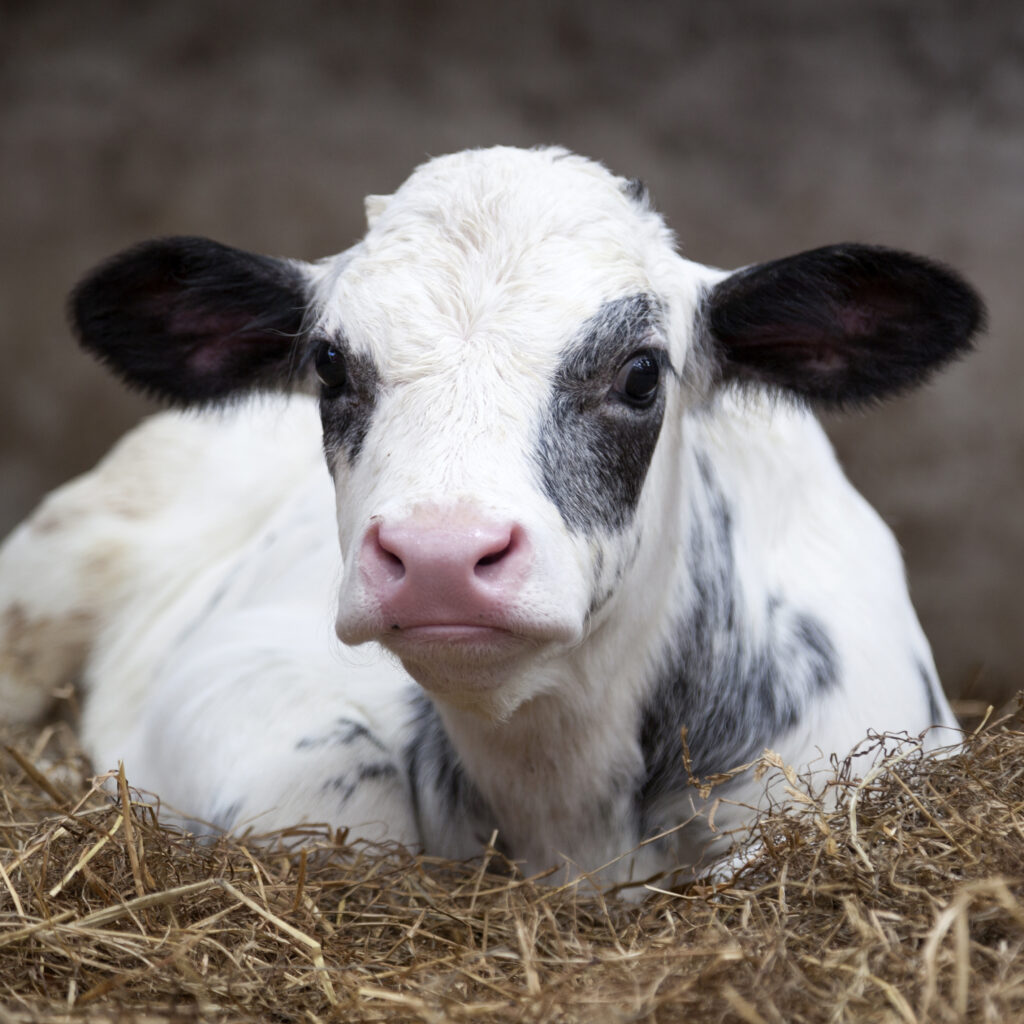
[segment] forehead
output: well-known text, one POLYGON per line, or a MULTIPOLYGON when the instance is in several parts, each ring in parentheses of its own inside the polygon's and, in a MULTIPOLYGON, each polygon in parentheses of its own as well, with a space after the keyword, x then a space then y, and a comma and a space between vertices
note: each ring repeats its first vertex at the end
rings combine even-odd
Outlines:
POLYGON ((610 300, 651 291, 649 268, 651 257, 672 242, 659 217, 633 197, 627 183, 593 162, 556 151, 498 150, 462 153, 425 164, 392 196, 377 202, 382 207, 365 239, 327 271, 321 295, 322 329, 344 335, 352 347, 371 353, 384 372, 400 373, 409 366, 463 354, 469 345, 483 356, 489 348, 515 353, 533 363, 551 364, 561 344, 610 300))

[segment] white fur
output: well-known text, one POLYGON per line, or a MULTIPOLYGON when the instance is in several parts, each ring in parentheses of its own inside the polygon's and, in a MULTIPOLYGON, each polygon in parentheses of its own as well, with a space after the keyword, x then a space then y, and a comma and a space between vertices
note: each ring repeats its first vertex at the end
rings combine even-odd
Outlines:
MULTIPOLYGON (((354 350, 372 358, 384 383, 359 460, 332 456, 334 503, 315 404, 309 397, 261 398, 223 411, 161 415, 142 425, 91 474, 57 492, 7 542, 0 559, 0 629, 8 627, 0 690, 7 718, 38 716, 54 688, 81 674, 86 693, 81 736, 98 770, 124 759, 130 780, 191 819, 260 831, 312 820, 348 826, 357 834, 421 843, 435 855, 472 856, 486 838, 428 788, 413 798, 405 758, 417 728, 409 709, 418 685, 378 643, 352 648, 337 643, 332 628, 358 632, 371 613, 357 554, 368 524, 430 504, 462 504, 522 524, 536 549, 533 567, 511 614, 524 630, 546 637, 506 664, 490 668, 443 657, 436 667, 452 691, 435 703, 460 763, 491 811, 504 841, 529 871, 565 861, 590 871, 628 852, 633 799, 623 782, 644 772, 636 722, 678 618, 697 599, 686 558, 692 520, 704 499, 695 453, 708 454, 733 520, 738 588, 752 635, 766 634, 765 594, 779 594, 823 619, 842 667, 842 681, 827 697, 804 692, 798 724, 773 742, 786 762, 802 767, 848 751, 870 730, 921 730, 931 723, 916 662, 935 670, 907 594, 899 554, 890 532, 844 478, 820 427, 808 412, 767 398, 708 393, 693 352, 694 313, 700 290, 725 275, 680 258, 660 217, 624 196, 621 182, 597 164, 557 151, 498 150, 441 157, 419 169, 394 196, 367 199, 371 230, 350 252, 307 268, 323 333, 343 331, 354 350), (565 345, 605 302, 636 293, 656 294, 664 305, 665 345, 674 369, 661 434, 635 517, 622 533, 573 534, 539 488, 533 452, 552 378, 565 345), (63 654, 48 659, 17 653, 14 632, 28 625, 63 654), (588 610, 594 591, 614 586, 614 595, 592 616, 588 610), (489 689, 475 684, 480 672, 495 673, 489 689)), ((710 837, 702 822, 607 868, 609 882, 636 878, 700 861, 710 837)), ((718 826, 741 824, 764 789, 748 775, 733 784, 718 826)), ((682 824, 701 807, 687 787, 664 798, 661 817, 682 824)))

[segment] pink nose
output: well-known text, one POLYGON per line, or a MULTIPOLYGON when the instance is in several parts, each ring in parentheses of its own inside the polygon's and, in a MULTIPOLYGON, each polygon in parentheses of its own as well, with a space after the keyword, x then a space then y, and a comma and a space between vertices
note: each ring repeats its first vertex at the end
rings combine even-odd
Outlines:
POLYGON ((532 557, 524 529, 516 524, 484 519, 461 510, 430 510, 398 522, 373 523, 364 538, 361 551, 361 574, 369 596, 379 607, 390 628, 407 628, 430 625, 480 625, 502 627, 525 577, 532 557))

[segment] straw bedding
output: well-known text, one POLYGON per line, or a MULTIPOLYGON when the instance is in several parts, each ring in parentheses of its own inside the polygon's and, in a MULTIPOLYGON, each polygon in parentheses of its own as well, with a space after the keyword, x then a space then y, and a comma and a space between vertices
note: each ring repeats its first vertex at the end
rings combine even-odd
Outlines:
POLYGON ((975 731, 962 751, 943 759, 922 756, 910 743, 872 776, 856 782, 841 765, 829 808, 808 796, 790 772, 795 806, 764 816, 730 874, 630 903, 558 877, 523 879, 492 850, 469 864, 441 862, 400 849, 353 845, 321 828, 282 835, 274 848, 226 839, 202 842, 159 825, 154 806, 115 774, 102 791, 91 777, 68 727, 57 723, 41 733, 7 732, 0 776, 0 1022, 45 1021, 701 1021, 1010 1021, 1024 1017, 1024 724, 1019 712, 975 731), (289 852, 301 839, 308 852, 289 852))

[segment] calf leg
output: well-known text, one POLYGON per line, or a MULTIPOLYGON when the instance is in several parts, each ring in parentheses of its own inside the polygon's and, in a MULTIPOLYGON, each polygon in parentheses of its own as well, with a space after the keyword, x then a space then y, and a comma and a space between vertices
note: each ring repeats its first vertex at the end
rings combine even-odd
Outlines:
POLYGON ((132 523, 110 505, 107 475, 97 470, 72 482, 49 495, 33 515, 13 532, 0 549, 0 716, 11 722, 27 722, 39 718, 48 708, 56 691, 77 679, 97 633, 109 619, 125 590, 132 523))
MULTIPOLYGON (((402 670, 368 651, 341 650, 331 635, 329 607, 320 602, 306 605, 246 607, 229 614, 211 615, 206 624, 181 645, 147 697, 134 735, 122 736, 116 748, 133 785, 158 793, 164 805, 189 821, 239 833, 262 833, 306 822, 348 827, 355 836, 418 842, 404 755, 414 685, 402 670)), ((97 766, 107 767, 108 757, 97 751, 97 766)))

